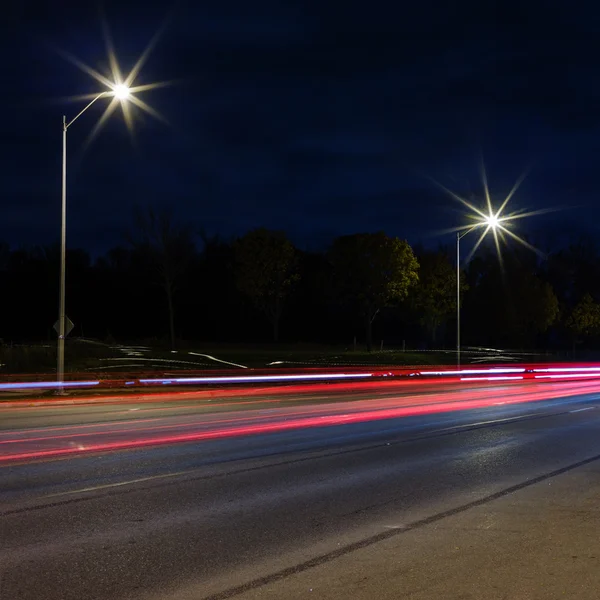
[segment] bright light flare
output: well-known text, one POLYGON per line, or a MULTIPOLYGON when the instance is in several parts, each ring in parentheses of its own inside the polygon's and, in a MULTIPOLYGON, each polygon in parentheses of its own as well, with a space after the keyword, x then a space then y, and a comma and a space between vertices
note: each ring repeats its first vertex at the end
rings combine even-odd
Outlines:
POLYGON ((105 110, 89 135, 87 142, 89 144, 101 130, 108 119, 120 104, 126 125, 131 135, 133 135, 134 105, 141 110, 164 123, 168 123, 161 114, 135 95, 139 93, 170 85, 171 82, 160 82, 140 84, 135 84, 141 70, 162 33, 162 29, 155 34, 127 75, 124 75, 118 61, 108 26, 103 20, 103 31, 110 70, 110 74, 106 76, 72 55, 63 51, 60 52, 66 59, 106 88, 104 93, 73 97, 72 100, 91 100, 100 95, 105 94, 112 97, 105 110))
POLYGON ((496 229, 499 225, 499 221, 498 217, 494 215, 491 215, 486 218, 486 222, 488 226, 492 229, 496 229))
POLYGON ((484 191, 485 203, 485 209, 481 209, 456 193, 450 190, 435 180, 431 179, 434 184, 446 193, 469 209, 471 213, 467 215, 470 221, 468 224, 451 230, 465 234, 477 228, 485 228, 477 240, 467 259, 467 263, 488 234, 492 233, 499 261, 502 265, 501 247, 500 242, 506 243, 506 235, 510 237, 525 247, 531 250, 543 258, 546 257, 543 253, 528 242, 509 229, 511 222, 520 219, 549 212, 555 209, 544 209, 532 211, 517 211, 505 214, 505 209, 518 190, 527 175, 527 170, 519 177, 507 195, 500 204, 498 209, 494 210, 488 184, 485 167, 482 161, 481 166, 481 178, 484 191))
POLYGON ((120 100, 127 100, 130 95, 130 91, 129 87, 124 84, 118 84, 114 86, 113 91, 114 96, 120 100))

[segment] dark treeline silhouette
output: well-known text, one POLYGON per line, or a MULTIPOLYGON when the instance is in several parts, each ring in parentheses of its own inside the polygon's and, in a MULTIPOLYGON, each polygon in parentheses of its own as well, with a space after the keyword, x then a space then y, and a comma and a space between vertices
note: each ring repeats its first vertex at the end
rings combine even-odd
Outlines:
MULTIPOLYGON (((384 340, 388 346, 405 343, 410 348, 455 347, 456 305, 456 268, 452 248, 430 251, 382 233, 363 233, 339 237, 322 253, 301 251, 283 233, 258 228, 233 241, 199 234, 166 216, 147 211, 138 214, 127 241, 93 261, 85 250, 73 249, 67 253, 67 314, 76 325, 71 335, 124 342, 156 340, 174 347, 181 341, 203 343, 222 342, 237 343, 278 341, 352 344, 354 339, 369 349, 384 340)), ((573 349, 592 345, 600 335, 600 254, 593 243, 581 241, 541 259, 528 249, 515 244, 503 249, 501 264, 493 248, 481 248, 462 272, 462 344, 508 348, 573 349)), ((0 243, 0 337, 4 343, 55 340, 53 328, 57 313, 59 254, 57 247, 12 248, 0 243)))

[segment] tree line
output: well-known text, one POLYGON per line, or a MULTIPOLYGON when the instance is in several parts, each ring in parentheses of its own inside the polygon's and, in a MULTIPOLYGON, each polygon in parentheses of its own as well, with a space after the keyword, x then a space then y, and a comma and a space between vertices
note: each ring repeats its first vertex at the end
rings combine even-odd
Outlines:
MULTIPOLYGON (((261 342, 272 341, 340 343, 351 344, 354 339, 370 349, 381 340, 414 348, 452 348, 455 343, 456 309, 456 267, 452 248, 426 249, 380 232, 337 236, 324 252, 308 252, 295 247, 283 232, 257 228, 234 240, 200 234, 163 213, 139 211, 127 241, 94 260, 82 248, 67 251, 67 313, 75 325, 72 335, 121 341, 162 340, 175 348, 180 341, 209 342, 261 342)), ((516 244, 503 249, 501 262, 493 248, 481 248, 473 259, 461 269, 462 336, 464 345, 510 348, 565 349, 594 345, 600 335, 600 256, 593 242, 578 241, 543 258, 516 244)), ((59 247, 10 248, 0 243, 0 337, 4 343, 49 340, 56 336, 52 329, 57 314, 59 247)))

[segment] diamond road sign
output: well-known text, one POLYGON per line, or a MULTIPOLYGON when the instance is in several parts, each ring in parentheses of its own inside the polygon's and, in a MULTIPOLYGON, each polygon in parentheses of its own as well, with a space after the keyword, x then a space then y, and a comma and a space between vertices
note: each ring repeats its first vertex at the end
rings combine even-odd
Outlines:
MULTIPOLYGON (((74 325, 72 321, 67 317, 65 317, 65 338, 71 332, 74 327, 74 325)), ((53 327, 56 332, 59 333, 59 321, 57 320, 53 327)))

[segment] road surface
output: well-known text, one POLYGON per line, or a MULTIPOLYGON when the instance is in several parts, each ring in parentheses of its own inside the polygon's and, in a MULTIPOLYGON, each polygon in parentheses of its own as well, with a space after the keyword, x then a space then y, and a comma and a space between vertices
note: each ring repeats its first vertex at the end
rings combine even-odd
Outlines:
MULTIPOLYGON (((600 490, 597 464, 600 460, 600 385, 579 383, 530 386, 483 386, 400 396, 395 391, 348 393, 331 403, 321 397, 241 404, 233 399, 217 408, 204 402, 171 402, 85 406, 0 408, 0 599, 87 599, 348 598, 478 598, 477 589, 489 588, 487 597, 555 597, 529 593, 554 574, 566 544, 575 546, 586 573, 597 571, 588 566, 600 533, 597 507, 578 504, 600 490), (509 560, 530 564, 533 549, 548 552, 548 544, 536 543, 554 526, 563 551, 537 557, 544 569, 523 575, 502 573, 509 560), (579 521, 560 525, 558 517, 544 521, 533 517, 547 511, 551 484, 579 521), (499 532, 491 545, 481 538, 482 523, 499 532), (468 557, 452 549, 471 546, 468 557), (503 513, 488 523, 493 510, 503 513), (516 579, 526 588, 510 588, 516 579)), ((598 598, 582 588, 565 597, 598 598)))

